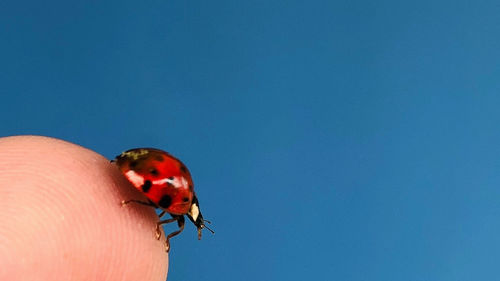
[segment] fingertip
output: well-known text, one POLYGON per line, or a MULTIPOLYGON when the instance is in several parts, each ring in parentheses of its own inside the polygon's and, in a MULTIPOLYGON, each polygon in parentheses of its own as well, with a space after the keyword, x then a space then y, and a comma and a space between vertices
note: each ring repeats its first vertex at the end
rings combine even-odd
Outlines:
POLYGON ((51 138, 31 136, 0 138, 0 209, 0 224, 5 225, 0 230, 0 264, 7 266, 0 273, 0 280, 15 280, 9 277, 22 277, 26 280, 165 280, 168 269, 168 258, 163 243, 154 238, 157 216, 152 208, 128 205, 123 208, 121 201, 129 199, 141 199, 141 194, 132 187, 109 160, 94 152, 77 145, 51 138))

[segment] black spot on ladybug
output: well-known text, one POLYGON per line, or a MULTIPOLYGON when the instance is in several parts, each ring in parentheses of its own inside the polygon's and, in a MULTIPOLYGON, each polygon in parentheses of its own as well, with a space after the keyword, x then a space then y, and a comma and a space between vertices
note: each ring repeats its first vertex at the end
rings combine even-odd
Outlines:
POLYGON ((138 162, 136 161, 131 161, 129 165, 130 168, 135 168, 137 166, 138 162))
POLYGON ((146 180, 142 186, 142 189, 144 193, 147 193, 150 189, 152 185, 152 182, 150 180, 146 180))
POLYGON ((172 198, 168 195, 163 195, 159 202, 158 203, 158 204, 160 207, 165 209, 169 207, 172 201, 172 198))
POLYGON ((192 190, 194 190, 193 185, 189 185, 189 189, 192 190))
POLYGON ((163 156, 159 155, 156 155, 154 159, 160 162, 163 162, 164 160, 163 156))
POLYGON ((183 202, 188 202, 189 200, 189 198, 188 197, 184 197, 183 200, 183 202))
POLYGON ((187 173, 187 169, 183 164, 180 168, 180 169, 183 173, 187 173))
POLYGON ((157 169, 153 168, 151 169, 150 170, 150 174, 154 176, 158 176, 159 173, 157 169))
POLYGON ((172 176, 167 179, 171 180, 174 180, 174 177, 172 176))

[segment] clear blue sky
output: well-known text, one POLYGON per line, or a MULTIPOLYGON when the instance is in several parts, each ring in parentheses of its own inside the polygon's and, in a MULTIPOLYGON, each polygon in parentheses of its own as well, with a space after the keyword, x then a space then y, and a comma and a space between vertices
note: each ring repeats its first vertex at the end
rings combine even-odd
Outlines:
POLYGON ((160 147, 180 157, 192 170, 204 216, 212 220, 217 234, 197 241, 193 226, 176 239, 171 259, 169 281, 184 280, 360 280, 498 280, 500 253, 500 7, 499 1, 302 1, 168 0, 144 1, 24 1, 4 0, 0 5, 0 135, 39 134, 66 139, 94 150, 110 158, 125 149, 141 146, 160 147))

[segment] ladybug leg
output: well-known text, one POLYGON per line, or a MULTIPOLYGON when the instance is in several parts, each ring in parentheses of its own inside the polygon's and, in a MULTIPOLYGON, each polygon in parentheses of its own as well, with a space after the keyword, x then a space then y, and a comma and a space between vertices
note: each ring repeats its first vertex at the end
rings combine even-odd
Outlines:
POLYGON ((157 208, 157 205, 150 201, 146 202, 138 200, 130 199, 132 200, 124 200, 121 202, 122 206, 124 206, 130 203, 135 203, 147 206, 149 206, 157 208))
POLYGON ((157 240, 159 240, 161 236, 160 226, 164 224, 166 224, 177 221, 179 219, 177 218, 170 218, 172 219, 162 220, 157 222, 155 230, 156 231, 156 235, 155 235, 157 240))
POLYGON ((184 216, 180 216, 178 220, 177 220, 179 228, 178 230, 169 234, 166 239, 165 243, 166 251, 169 252, 170 248, 170 238, 171 238, 179 234, 183 231, 185 225, 185 221, 184 216))
MULTIPOLYGON (((155 236, 158 241, 161 236, 160 225, 160 220, 156 225, 155 232, 155 236)), ((166 211, 162 211, 159 215, 158 213, 158 218, 161 219, 161 217, 165 215, 166 213, 166 211)), ((170 219, 170 220, 166 220, 169 222, 165 222, 163 223, 167 223, 175 221, 176 220, 174 220, 170 219), (171 220, 172 220, 173 221, 169 221, 171 220)))
MULTIPOLYGON (((170 238, 171 238, 177 235, 183 231, 185 225, 185 221, 184 216, 173 216, 173 218, 167 220, 159 221, 157 224, 157 233, 158 231, 161 235, 161 232, 159 232, 159 226, 165 224, 172 222, 177 221, 179 228, 178 230, 168 234, 165 243, 165 247, 167 252, 169 252, 170 248, 170 238)), ((159 239, 159 236, 156 237, 159 239)))
POLYGON ((162 211, 158 216, 160 218, 165 215, 166 211, 162 211))

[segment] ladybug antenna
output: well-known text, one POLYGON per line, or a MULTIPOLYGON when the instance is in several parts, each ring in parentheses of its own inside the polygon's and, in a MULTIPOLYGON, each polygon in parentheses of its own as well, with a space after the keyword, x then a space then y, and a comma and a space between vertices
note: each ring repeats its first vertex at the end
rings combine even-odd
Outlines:
POLYGON ((210 224, 211 224, 211 221, 203 219, 203 224, 204 222, 203 226, 209 230, 212 234, 216 233, 205 224, 205 223, 210 224))
POLYGON ((215 232, 206 225, 204 225, 204 228, 208 229, 212 234, 215 234, 215 232))

